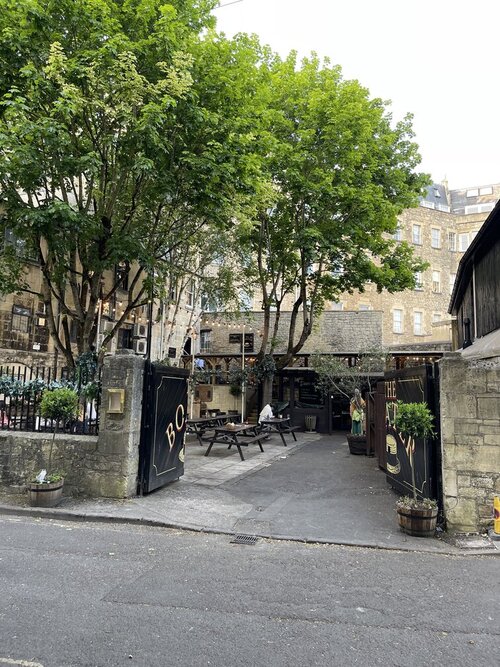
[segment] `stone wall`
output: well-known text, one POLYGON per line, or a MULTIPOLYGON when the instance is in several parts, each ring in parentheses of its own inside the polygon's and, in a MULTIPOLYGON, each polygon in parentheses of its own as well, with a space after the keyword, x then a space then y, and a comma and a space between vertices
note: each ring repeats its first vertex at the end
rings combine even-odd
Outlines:
MULTIPOLYGON (((379 348, 382 341, 382 313, 377 311, 331 311, 323 313, 314 324, 312 333, 299 353, 308 354, 320 353, 327 354, 350 353, 379 348)), ((232 324, 223 313, 218 314, 207 314, 201 329, 211 332, 210 353, 232 356, 241 354, 241 342, 230 343, 230 334, 239 334, 240 338, 242 329, 236 323, 232 324)), ((245 335, 248 341, 248 334, 254 335, 254 348, 251 352, 257 352, 260 348, 260 338, 264 316, 261 311, 254 311, 245 318, 245 335)), ((283 353, 286 349, 291 313, 287 312, 281 314, 275 353, 283 353)), ((299 332, 301 325, 300 320, 297 326, 299 332)))
MULTIPOLYGON (((65 495, 81 495, 99 497, 123 498, 135 495, 137 487, 143 384, 144 360, 128 350, 114 356, 106 357, 102 377, 103 384, 99 436, 56 434, 52 459, 52 469, 65 471, 65 495), (109 389, 124 389, 123 412, 114 413, 109 411, 109 389)), ((47 465, 52 434, 8 431, 0 431, 0 484, 6 487, 22 489, 27 480, 47 465)))
POLYGON ((500 357, 485 359, 465 360, 460 352, 446 354, 440 362, 440 387, 443 475, 443 498, 448 530, 458 532, 477 532, 487 527, 491 522, 494 495, 500 495, 500 357))

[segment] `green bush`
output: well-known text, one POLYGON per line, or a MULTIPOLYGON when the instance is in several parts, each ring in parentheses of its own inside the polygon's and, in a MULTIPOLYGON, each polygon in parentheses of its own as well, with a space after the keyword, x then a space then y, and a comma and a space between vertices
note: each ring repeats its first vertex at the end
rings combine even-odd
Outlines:
POLYGON ((41 402, 40 407, 41 416, 47 419, 69 421, 67 420, 75 419, 79 411, 79 400, 76 391, 69 388, 59 388, 53 390, 44 392, 41 402))
POLYGON ((425 402, 405 403, 398 400, 395 421, 395 425, 398 430, 415 439, 420 439, 434 436, 435 432, 433 426, 434 417, 432 413, 425 402))

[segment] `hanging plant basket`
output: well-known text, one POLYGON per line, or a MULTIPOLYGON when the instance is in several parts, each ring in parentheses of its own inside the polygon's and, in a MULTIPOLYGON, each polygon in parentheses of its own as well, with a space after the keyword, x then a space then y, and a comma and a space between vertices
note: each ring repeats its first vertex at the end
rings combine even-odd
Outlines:
POLYGON ((367 439, 365 434, 357 434, 347 433, 347 439, 350 453, 354 455, 366 455, 367 439))

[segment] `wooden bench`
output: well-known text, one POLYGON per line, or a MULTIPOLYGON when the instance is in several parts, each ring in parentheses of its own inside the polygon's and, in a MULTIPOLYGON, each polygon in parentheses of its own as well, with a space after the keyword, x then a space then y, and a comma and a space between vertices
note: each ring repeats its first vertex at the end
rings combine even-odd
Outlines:
POLYGON ((295 434, 296 431, 301 430, 301 426, 292 426, 278 425, 271 423, 266 424, 265 422, 261 422, 261 432, 266 433, 275 433, 279 435, 281 439, 284 446, 286 447, 287 445, 285 438, 285 434, 291 433, 295 441, 297 441, 295 434))
POLYGON ((297 439, 295 435, 295 432, 301 430, 301 427, 299 426, 288 426, 290 427, 286 427, 280 432, 285 433, 291 433, 295 441, 297 441, 297 439))
POLYGON ((258 443, 261 452, 265 452, 262 446, 262 441, 268 439, 269 435, 261 433, 260 434, 248 437, 244 436, 240 439, 235 438, 234 440, 230 441, 228 439, 220 438, 213 438, 210 443, 204 455, 204 456, 208 456, 214 443, 227 445, 229 450, 233 445, 236 446, 241 459, 243 461, 245 460, 240 446, 247 446, 256 442, 258 443))

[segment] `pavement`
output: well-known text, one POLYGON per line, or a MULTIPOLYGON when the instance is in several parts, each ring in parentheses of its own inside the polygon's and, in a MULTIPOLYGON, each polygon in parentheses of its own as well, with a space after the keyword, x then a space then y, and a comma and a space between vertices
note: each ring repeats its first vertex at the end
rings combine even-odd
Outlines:
POLYGON ((188 530, 306 542, 450 554, 500 555, 500 542, 484 534, 447 536, 443 531, 433 538, 412 537, 400 532, 395 509, 396 494, 389 486, 375 458, 350 455, 344 434, 297 433, 297 442, 291 440, 285 448, 277 434, 264 443, 264 454, 254 445, 245 449, 245 461, 241 461, 236 450, 214 445, 209 457, 204 456, 206 448, 199 445, 196 439, 189 437, 186 446, 185 473, 179 480, 148 495, 121 500, 64 497, 56 509, 29 508, 25 494, 0 491, 0 514, 28 515, 63 520, 83 520, 136 523, 188 530))

